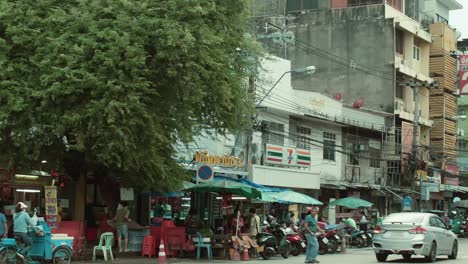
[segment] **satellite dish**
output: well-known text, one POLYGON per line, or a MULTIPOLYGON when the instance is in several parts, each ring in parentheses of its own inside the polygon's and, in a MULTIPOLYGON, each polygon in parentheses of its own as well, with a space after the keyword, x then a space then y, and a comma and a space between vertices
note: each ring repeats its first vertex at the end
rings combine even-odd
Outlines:
POLYGON ((364 102, 364 99, 363 98, 359 98, 355 100, 352 106, 354 108, 358 109, 362 107, 364 102))
POLYGON ((341 93, 337 93, 334 95, 334 99, 338 101, 340 101, 342 98, 342 94, 341 93))

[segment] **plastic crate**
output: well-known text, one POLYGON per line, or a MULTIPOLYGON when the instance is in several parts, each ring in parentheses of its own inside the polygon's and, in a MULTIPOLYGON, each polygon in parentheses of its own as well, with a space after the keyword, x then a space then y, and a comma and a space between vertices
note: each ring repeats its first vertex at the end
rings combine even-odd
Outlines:
POLYGON ((129 251, 134 252, 141 252, 143 247, 143 243, 129 243, 128 246, 129 251))

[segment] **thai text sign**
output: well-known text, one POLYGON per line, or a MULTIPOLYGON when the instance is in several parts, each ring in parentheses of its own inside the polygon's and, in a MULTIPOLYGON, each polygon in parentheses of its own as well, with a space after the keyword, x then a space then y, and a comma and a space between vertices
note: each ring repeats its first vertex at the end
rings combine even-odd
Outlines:
POLYGON ((460 94, 467 94, 468 92, 468 55, 460 55, 460 65, 459 74, 460 80, 459 79, 460 88, 459 86, 460 92, 460 94))
POLYGON ((195 154, 195 162, 213 165, 228 167, 240 167, 242 166, 242 162, 241 158, 232 156, 224 155, 211 155, 206 151, 197 151, 195 154))
POLYGON ((266 147, 266 163, 270 164, 274 164, 290 166, 310 167, 311 161, 311 154, 309 150, 298 149, 296 148, 279 146, 275 145, 267 144, 266 147))
POLYGON ((50 228, 56 228, 57 226, 57 217, 58 213, 57 204, 57 190, 55 186, 48 186, 44 187, 45 191, 45 219, 50 228))

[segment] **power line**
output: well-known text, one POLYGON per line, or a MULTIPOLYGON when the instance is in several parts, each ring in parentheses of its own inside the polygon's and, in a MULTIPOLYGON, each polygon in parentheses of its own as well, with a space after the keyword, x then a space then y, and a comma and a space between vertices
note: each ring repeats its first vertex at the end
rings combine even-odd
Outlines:
MULTIPOLYGON (((301 143, 312 145, 320 147, 323 147, 325 143, 324 141, 315 139, 309 137, 308 138, 306 134, 301 134, 289 132, 289 133, 283 131, 283 133, 282 133, 278 131, 273 131, 268 129, 268 131, 263 131, 263 132, 268 134, 269 133, 271 134, 283 136, 285 138, 291 139, 293 141, 298 142, 298 137, 299 138, 303 139, 307 139, 309 141, 299 141, 301 143), (323 145, 317 145, 312 143, 318 143, 323 145), (293 136, 295 137, 290 137, 293 136)), ((355 150, 349 147, 341 145, 335 143, 333 144, 329 144, 339 148, 345 150, 340 152, 341 153, 349 155, 353 154, 357 155, 355 152, 355 150), (350 151, 351 152, 346 152, 346 150, 350 151)), ((391 161, 391 160, 384 159, 378 158, 371 158, 370 153, 369 156, 359 154, 360 157, 364 157, 366 159, 372 160, 391 161)), ((376 150, 382 155, 384 152, 381 147, 381 149, 374 149, 376 150)), ((277 121, 274 119, 270 118, 266 117, 267 121, 277 121)), ((323 136, 322 134, 317 132, 313 132, 313 133, 318 135, 323 136)), ((360 137, 362 138, 369 139, 374 139, 372 138, 360 137)), ((364 153, 361 151, 359 151, 359 153, 364 153)), ((365 151, 369 153, 371 152, 369 151, 365 151)))
MULTIPOLYGON (((356 63, 352 60, 340 56, 330 52, 322 49, 309 43, 302 42, 296 38, 294 41, 296 46, 297 43, 303 46, 299 48, 305 49, 304 47, 310 52, 324 59, 361 71, 374 76, 383 78, 389 80, 393 80, 394 78, 393 74, 391 74, 381 71, 377 71, 374 69, 369 67, 362 64, 356 63), (377 75, 372 72, 379 72, 383 75, 377 75), (316 49, 314 51, 309 49, 316 49), (385 77, 387 74, 388 78, 385 77)), ((285 29, 281 27, 270 22, 266 22, 280 30, 285 32, 285 29)))
MULTIPOLYGON (((276 102, 276 105, 282 106, 284 106, 277 103, 283 103, 290 107, 284 107, 294 110, 305 109, 314 114, 319 115, 324 115, 310 108, 285 98, 273 92, 271 92, 272 97, 267 98, 264 100, 269 100, 273 102, 276 102), (273 96, 275 96, 278 98, 273 98, 273 96)), ((374 124, 375 125, 377 129, 378 127, 383 128, 388 127, 384 124, 376 123, 359 120, 350 119, 344 116, 340 115, 338 116, 332 116, 336 119, 334 120, 328 120, 331 121, 337 121, 340 119, 344 120, 345 119, 352 120, 354 124, 355 123, 362 124, 367 124, 371 125, 372 128, 374 124)))

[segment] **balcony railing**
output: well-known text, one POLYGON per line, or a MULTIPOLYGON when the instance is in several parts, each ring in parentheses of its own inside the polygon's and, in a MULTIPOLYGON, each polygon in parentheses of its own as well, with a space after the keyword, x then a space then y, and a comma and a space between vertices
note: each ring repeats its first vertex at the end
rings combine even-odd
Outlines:
POLYGON ((371 5, 380 4, 384 4, 385 2, 385 0, 348 0, 348 7, 359 6, 371 5))

